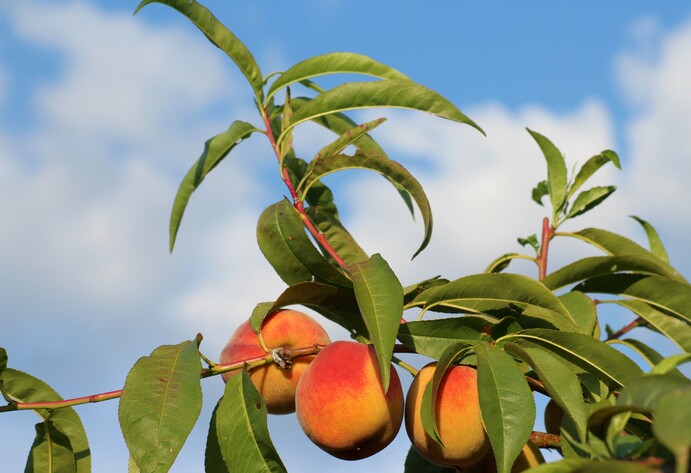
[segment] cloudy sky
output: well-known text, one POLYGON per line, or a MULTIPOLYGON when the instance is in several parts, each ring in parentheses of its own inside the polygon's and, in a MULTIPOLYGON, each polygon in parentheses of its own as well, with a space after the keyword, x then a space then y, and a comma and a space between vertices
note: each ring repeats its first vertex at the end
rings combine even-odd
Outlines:
MULTIPOLYGON (((258 122, 246 83, 230 62, 174 10, 154 4, 133 17, 136 2, 0 0, 0 345, 8 350, 11 366, 39 376, 67 398, 120 388, 132 363, 158 346, 205 334, 202 350, 214 359, 236 326, 248 317, 256 302, 275 299, 284 286, 259 253, 254 234, 258 214, 283 196, 270 149, 259 135, 241 145, 206 181, 190 202, 173 255, 167 252, 167 228, 170 207, 179 182, 208 139, 237 119, 258 122)), ((424 6, 411 0, 358 7, 340 0, 291 2, 225 2, 208 0, 207 5, 252 49, 264 74, 287 67, 304 58, 331 51, 355 51, 385 62, 446 96, 486 130, 486 139, 470 128, 412 112, 380 110, 361 114, 362 120, 384 115, 390 119, 373 134, 394 158, 410 169, 426 188, 435 216, 435 232, 429 248, 413 262, 409 261, 422 237, 421 223, 412 221, 394 191, 380 177, 354 171, 328 181, 343 209, 346 224, 369 253, 382 252, 405 285, 439 273, 452 278, 480 271, 497 255, 518 249, 515 238, 537 232, 544 211, 529 200, 530 188, 545 175, 544 160, 524 127, 547 134, 565 154, 570 167, 609 147, 620 154, 624 171, 605 168, 596 182, 617 185, 619 189, 603 207, 567 227, 601 226, 645 243, 644 233, 627 215, 636 214, 654 223, 664 239, 673 265, 691 277, 691 189, 691 60, 691 6, 685 1, 590 1, 555 6, 554 2, 433 2, 424 6)), ((94 472, 121 472, 128 458, 117 424, 116 402, 79 407, 92 445, 94 472)), ((333 460, 300 435, 293 416, 282 416, 269 423, 278 449, 290 471, 350 471, 353 464, 333 460)), ((0 418, 0 456, 7 471, 21 471, 33 437, 34 414, 13 412, 0 418)), ((212 379, 204 382, 205 410, 172 471, 200 471, 208 418, 223 385, 212 379)), ((389 449, 359 465, 365 471, 401 471, 408 442, 403 432, 389 449)), ((298 151, 307 157, 330 137, 306 125, 296 135, 298 151)), ((555 242, 553 266, 584 252, 581 247, 555 242)), ((329 325, 333 339, 347 334, 329 325)))

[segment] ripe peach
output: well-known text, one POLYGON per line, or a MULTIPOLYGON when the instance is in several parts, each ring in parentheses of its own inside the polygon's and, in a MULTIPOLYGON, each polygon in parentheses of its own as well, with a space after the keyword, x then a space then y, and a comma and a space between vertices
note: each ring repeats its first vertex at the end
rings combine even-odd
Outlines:
POLYGON ((471 466, 483 458, 490 450, 490 443, 482 423, 478 397, 477 372, 474 368, 467 366, 452 366, 447 369, 439 386, 436 407, 436 416, 438 431, 444 447, 433 440, 424 430, 421 418, 421 409, 423 394, 427 385, 431 382, 437 363, 430 363, 421 369, 415 378, 408 392, 405 413, 407 433, 413 445, 421 455, 431 462, 439 465, 460 468, 465 468, 471 466))
MULTIPOLYGON (((261 334, 267 348, 290 347, 294 348, 307 347, 315 344, 326 345, 330 342, 329 336, 319 323, 306 314, 293 310, 278 310, 263 321, 261 334)), ((248 375, 266 402, 268 412, 274 414, 287 414, 295 411, 295 390, 300 377, 315 356, 295 358, 292 363, 292 368, 285 370, 274 364, 253 368, 248 375)), ((238 362, 267 355, 260 344, 258 335, 254 333, 248 322, 244 322, 235 332, 225 346, 220 357, 221 364, 238 362)), ((239 374, 239 370, 222 374, 225 382, 231 376, 239 374)))
POLYGON ((338 341, 332 343, 322 350, 303 374, 296 390, 296 414, 303 431, 316 445, 337 458, 348 460, 362 459, 379 452, 394 439, 402 424, 404 400, 400 380, 395 370, 391 369, 389 390, 384 393, 380 378, 380 371, 374 348, 357 342, 338 341))
MULTIPOLYGON (((545 462, 545 460, 539 448, 529 441, 523 448, 511 468, 511 473, 520 473, 545 462)), ((491 451, 486 465, 482 472, 483 473, 497 473, 497 468, 493 453, 491 451)))

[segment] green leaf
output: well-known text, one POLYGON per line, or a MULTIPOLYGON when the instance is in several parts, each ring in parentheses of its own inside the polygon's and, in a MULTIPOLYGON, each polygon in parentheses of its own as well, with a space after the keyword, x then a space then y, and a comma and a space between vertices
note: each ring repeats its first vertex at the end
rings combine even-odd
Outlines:
POLYGON ((691 386, 691 380, 670 375, 645 375, 633 381, 622 390, 616 401, 616 406, 631 407, 637 407, 649 411, 655 411, 660 405, 662 396, 679 388, 691 386))
POLYGON ((530 469, 530 473, 653 473, 658 471, 657 467, 648 466, 628 461, 614 460, 594 461, 582 458, 570 458, 561 460, 557 462, 542 464, 530 469))
POLYGON ((654 275, 622 274, 613 274, 589 279, 574 288, 583 292, 613 294, 630 297, 645 302, 663 309, 684 320, 691 324, 691 286, 677 281, 654 275))
POLYGON ((543 180, 538 183, 535 188, 533 188, 531 196, 533 201, 542 206, 543 206, 542 200, 545 196, 549 194, 549 189, 547 181, 543 180))
MULTIPOLYGON (((593 228, 588 228, 578 232, 572 233, 560 233, 559 235, 577 238, 590 244, 611 255, 627 255, 629 254, 652 259, 659 263, 659 258, 641 246, 629 239, 617 234, 604 230, 593 228)), ((670 266, 667 266, 668 273, 674 275, 674 279, 683 282, 687 282, 680 273, 670 266)))
MULTIPOLYGON (((405 108, 422 111, 444 118, 469 125, 477 129, 484 134, 484 131, 454 105, 438 93, 423 86, 407 80, 388 80, 372 82, 352 82, 340 85, 319 95, 296 110, 293 119, 292 127, 321 116, 349 110, 379 107, 405 108)), ((276 141, 279 145, 288 129, 283 131, 276 141)))
POLYGON ((619 170, 621 167, 618 155, 614 151, 606 150, 601 153, 592 157, 581 167, 569 189, 567 195, 567 199, 574 195, 577 190, 598 170, 604 165, 609 162, 612 162, 619 170))
POLYGON ((676 369, 676 367, 682 364, 687 363, 691 360, 691 353, 684 353, 680 354, 676 354, 662 360, 653 367, 650 374, 663 374, 670 373, 675 374, 679 372, 676 369))
MULTIPOLYGON (((639 354, 652 368, 663 360, 663 356, 649 346, 638 340, 634 339, 615 339, 605 342, 609 344, 620 344, 629 347, 639 354)), ((674 373, 678 376, 683 376, 677 369, 674 373)))
POLYGON ((659 235, 655 229, 651 224, 637 216, 631 216, 631 218, 635 219, 644 229, 648 238, 649 243, 651 251, 651 253, 658 257, 665 263, 669 263, 669 258, 664 246, 659 235))
MULTIPOLYGON (((283 106, 283 112, 281 115, 282 122, 281 129, 289 128, 293 113, 291 105, 290 89, 288 88, 286 92, 285 102, 283 106)), ((281 163, 286 155, 293 150, 293 135, 290 131, 286 136, 280 146, 279 157, 281 163)))
POLYGON ((558 358, 542 347, 532 343, 523 341, 519 344, 513 343, 504 344, 506 351, 517 356, 530 365, 533 369, 551 397, 573 421, 581 440, 586 440, 587 422, 586 410, 579 381, 576 375, 558 358))
POLYGON ((689 449, 691 445, 691 402, 691 384, 686 386, 675 389, 661 397, 658 403, 652 428, 656 438, 674 454, 678 463, 685 463, 685 468, 678 468, 677 471, 689 470, 689 449))
POLYGON ((403 288, 404 294, 404 305, 410 303, 419 294, 425 290, 429 289, 429 288, 443 285, 449 282, 447 279, 442 278, 439 276, 435 276, 435 277, 427 279, 411 285, 407 286, 403 288))
POLYGON ((466 316, 461 317, 402 323, 398 329, 398 338, 405 346, 422 355, 437 359, 450 347, 462 342, 471 344, 480 341, 490 341, 491 337, 482 332, 490 325, 486 320, 477 317, 466 316))
POLYGON ((5 348, 1 347, 0 348, 0 374, 1 376, 3 370, 7 367, 8 357, 5 348))
MULTIPOLYGON (((217 413, 219 405, 218 402, 213 411, 210 423, 210 426, 207 438, 204 463, 205 467, 205 473, 231 473, 226 464, 223 458, 216 428, 217 418, 217 413)), ((235 376, 232 378, 236 378, 239 376, 235 376)))
MULTIPOLYGON (((43 409, 35 410, 44 420, 49 420, 55 428, 68 437, 76 461, 78 473, 87 473, 91 471, 91 456, 86 432, 78 415, 73 408, 68 407, 51 411, 43 409)), ((58 393, 44 382, 26 373, 11 368, 7 368, 0 373, 0 384, 5 395, 18 402, 42 402, 63 400, 58 393)))
POLYGON ((403 289, 398 279, 388 264, 379 254, 375 254, 366 262, 354 263, 351 267, 353 285, 356 298, 371 339, 377 353, 384 392, 388 390, 389 385, 390 365, 397 333, 403 312, 403 289))
POLYGON ((536 252, 539 252, 540 244, 535 234, 533 234, 525 238, 517 238, 517 242, 523 247, 527 246, 531 246, 536 252))
MULTIPOLYGON (((287 471, 278 454, 272 442, 268 430, 266 405, 244 370, 241 376, 232 376, 226 384, 225 391, 216 408, 212 427, 217 445, 211 449, 217 448, 215 456, 219 449, 229 472, 264 472, 281 473, 287 471)), ((207 459, 210 452, 207 446, 207 459)))
POLYGON ((627 254, 628 255, 588 257, 584 258, 554 271, 543 279, 543 284, 549 288, 555 290, 573 283, 599 276, 609 275, 615 273, 627 272, 640 274, 657 275, 672 279, 675 275, 669 271, 669 266, 659 261, 637 255, 627 254))
POLYGON ((278 90, 291 84, 316 77, 329 74, 361 74, 385 79, 410 80, 407 76, 396 70, 364 55, 348 52, 334 52, 307 59, 298 63, 283 73, 272 84, 267 93, 268 99, 278 90))
POLYGON ((312 185, 328 174, 347 169, 366 169, 375 171, 387 177, 392 181, 397 183, 411 194, 420 209, 423 220, 425 231, 423 242, 413 257, 420 253, 427 245, 431 237, 432 227, 432 217, 430 204, 421 185, 404 167, 382 155, 365 154, 357 151, 353 156, 343 155, 319 156, 310 163, 305 174, 305 177, 298 187, 297 192, 304 196, 312 185))
POLYGON ((74 452, 69 439, 67 435, 59 430, 53 422, 47 420, 43 422, 36 424, 36 436, 32 445, 25 469, 25 473, 75 473, 78 471, 74 452))
POLYGON ((597 327, 598 320, 595 302, 591 298, 579 291, 572 291, 559 296, 559 299, 564 305, 577 323, 580 333, 588 335, 593 335, 597 327))
POLYGON ((600 204, 616 190, 616 186, 597 186, 582 192, 577 196, 567 214, 567 218, 572 218, 585 213, 600 204))
POLYGON ((482 419, 494 452, 498 473, 509 473, 515 460, 530 437, 535 420, 535 405, 532 393, 523 375, 512 357, 494 346, 482 344, 475 347, 478 365, 478 387, 482 419))
POLYGON ((559 150, 549 139, 542 135, 529 129, 527 130, 539 146, 547 162, 548 177, 547 182, 549 195, 555 214, 561 209, 565 202, 567 182, 567 170, 563 155, 559 150))
POLYGON ((150 356, 140 358, 129 372, 121 396, 118 415, 123 435, 131 455, 142 472, 168 472, 194 425, 201 411, 202 399, 200 380, 201 363, 199 358, 197 341, 193 340, 176 345, 164 345, 154 350, 150 356))
POLYGON ((666 336, 686 352, 691 352, 691 327, 688 322, 681 320, 655 308, 649 304, 638 300, 619 300, 611 302, 622 306, 630 310, 647 322, 658 331, 666 336))
POLYGON ((411 446, 406 457, 404 467, 404 473, 454 473, 458 470, 448 468, 434 464, 425 459, 413 446, 411 446))
POLYGON ((380 118, 350 129, 341 134, 335 141, 324 147, 315 155, 314 159, 321 159, 341 153, 346 148, 360 139, 364 135, 387 120, 384 118, 380 118))
POLYGON ((273 312, 280 308, 292 305, 302 305, 315 311, 350 331, 352 335, 357 335, 368 338, 369 334, 361 315, 355 295, 352 289, 341 288, 314 282, 304 282, 288 287, 267 310, 267 314, 273 312))
POLYGON ((308 216, 340 257, 344 261, 349 265, 359 261, 363 261, 368 259, 367 253, 360 247, 351 234, 347 231, 338 218, 330 208, 325 209, 320 206, 311 206, 306 211, 308 216))
POLYGON ((206 8, 193 0, 143 0, 136 9, 134 14, 150 3, 161 3, 175 9, 186 17, 205 35, 210 42, 227 54, 240 70, 252 87, 259 103, 262 103, 263 87, 263 80, 261 72, 254 58, 246 46, 229 30, 206 8))
POLYGON ((182 180, 175 197, 170 222, 170 248, 172 252, 175 242, 177 233, 186 207, 192 194, 198 187, 209 172, 226 157, 237 144, 257 130, 251 124, 240 121, 234 121, 228 129, 205 142, 204 151, 182 180))
POLYGON ((513 259, 517 258, 521 258, 525 259, 525 257, 517 253, 507 253, 502 255, 491 262, 488 266, 483 272, 486 273, 497 273, 501 272, 508 267, 513 259))
POLYGON ((506 311, 505 315, 514 315, 522 325, 542 325, 546 322, 550 326, 569 331, 577 331, 576 322, 558 298, 542 284, 527 276, 501 273, 491 273, 468 276, 453 281, 443 286, 435 287, 423 292, 413 301, 414 305, 422 307, 425 311, 432 310, 455 311, 485 313, 495 316, 498 311, 506 311))
POLYGON ((257 240, 261 251, 278 275, 289 285, 312 280, 313 276, 318 280, 346 287, 352 285, 349 279, 330 263, 314 246, 306 233, 298 212, 288 201, 284 199, 268 207, 261 215, 257 224, 257 240))
POLYGON ((128 473, 141 473, 139 468, 134 460, 131 456, 129 456, 128 461, 128 473))
POLYGON ((528 340, 548 348, 551 352, 584 369, 617 386, 624 386, 631 380, 640 376, 643 372, 633 361, 617 350, 604 343, 589 336, 577 333, 569 333, 545 329, 528 329, 520 333, 506 337, 507 339, 516 338, 528 340))

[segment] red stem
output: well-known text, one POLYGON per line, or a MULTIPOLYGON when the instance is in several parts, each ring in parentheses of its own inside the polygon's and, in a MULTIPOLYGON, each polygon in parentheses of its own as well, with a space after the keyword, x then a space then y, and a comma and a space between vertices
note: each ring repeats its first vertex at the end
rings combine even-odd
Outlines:
POLYGON ((539 279, 541 281, 547 276, 547 265, 549 249, 549 244, 553 235, 554 235, 555 229, 550 223, 548 218, 546 216, 543 220, 541 241, 540 250, 538 257, 539 279))
POLYGON ((639 317, 630 323, 623 327, 623 328, 612 334, 606 339, 608 341, 620 338, 620 337, 641 324, 644 320, 639 317))
MULTIPOLYGON (((317 228, 306 213, 303 203, 300 199, 290 178, 288 168, 281 168, 281 178, 287 187, 291 196, 294 208, 297 210, 304 225, 315 239, 344 271, 349 271, 347 263, 341 258, 327 240, 323 233, 317 228)), ((264 109, 263 120, 266 127, 266 132, 279 163, 281 159, 280 151, 278 147, 272 131, 268 113, 268 110, 264 109)))

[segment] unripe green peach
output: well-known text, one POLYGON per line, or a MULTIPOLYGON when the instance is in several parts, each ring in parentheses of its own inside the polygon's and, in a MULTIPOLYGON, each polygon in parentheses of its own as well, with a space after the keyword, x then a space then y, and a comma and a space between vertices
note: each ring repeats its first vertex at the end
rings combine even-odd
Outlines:
POLYGON ((407 433, 413 445, 423 457, 434 464, 458 468, 468 468, 483 458, 490 449, 490 443, 482 423, 478 396, 477 371, 470 366, 452 366, 447 369, 440 383, 436 403, 436 416, 438 431, 444 447, 431 438, 424 430, 421 418, 422 399, 425 388, 432 380, 437 363, 431 363, 422 368, 416 376, 408 392, 405 413, 407 433))
MULTIPOLYGON (((315 356, 307 356, 293 359, 291 368, 286 370, 275 364, 266 365, 252 369, 249 373, 250 378, 266 403, 268 412, 274 414, 287 414, 295 411, 295 391, 300 377, 315 356)), ((329 336, 320 324, 306 314, 293 310, 278 310, 263 321, 261 332, 265 345, 269 350, 280 347, 301 348, 311 346, 315 344, 326 345, 330 342, 329 336)), ((220 358, 221 364, 240 362, 267 354, 261 346, 258 335, 254 333, 248 322, 244 322, 234 333, 222 351, 220 358)), ((241 372, 238 370, 222 374, 224 381, 241 372)))
POLYGON ((303 431, 316 445, 337 458, 348 460, 357 460, 373 455, 388 445, 399 431, 403 419, 404 400, 400 381, 395 369, 391 367, 389 388, 385 394, 381 381, 379 366, 374 347, 356 342, 338 341, 330 344, 319 353, 302 375, 296 391, 296 414, 303 431))

